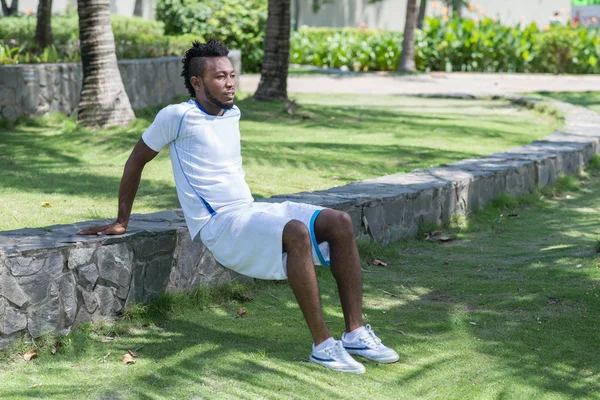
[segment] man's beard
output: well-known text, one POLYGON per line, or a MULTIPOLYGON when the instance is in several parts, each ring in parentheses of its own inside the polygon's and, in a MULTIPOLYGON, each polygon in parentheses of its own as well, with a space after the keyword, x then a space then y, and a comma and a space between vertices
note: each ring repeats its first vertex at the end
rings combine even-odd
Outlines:
POLYGON ((233 106, 233 100, 232 102, 227 104, 221 102, 208 90, 207 86, 206 86, 203 81, 203 86, 204 92, 208 100, 215 106, 223 109, 230 110, 233 106))

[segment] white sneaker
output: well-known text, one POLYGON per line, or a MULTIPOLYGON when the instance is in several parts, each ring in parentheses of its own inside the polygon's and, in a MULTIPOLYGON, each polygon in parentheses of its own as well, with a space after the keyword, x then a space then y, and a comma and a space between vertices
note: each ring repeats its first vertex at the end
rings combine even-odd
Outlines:
POLYGON ((315 347, 313 343, 313 349, 309 359, 310 362, 316 363, 336 371, 357 374, 363 374, 366 370, 363 365, 352 358, 344 348, 341 341, 334 340, 331 338, 333 340, 328 340, 321 345, 315 347))
POLYGON ((399 360, 399 356, 394 350, 383 345, 381 340, 375 334, 369 324, 364 327, 359 328, 350 335, 346 333, 342 333, 342 343, 346 351, 351 354, 361 356, 373 361, 381 363, 392 363, 399 360), (351 336, 351 340, 347 339, 351 336))

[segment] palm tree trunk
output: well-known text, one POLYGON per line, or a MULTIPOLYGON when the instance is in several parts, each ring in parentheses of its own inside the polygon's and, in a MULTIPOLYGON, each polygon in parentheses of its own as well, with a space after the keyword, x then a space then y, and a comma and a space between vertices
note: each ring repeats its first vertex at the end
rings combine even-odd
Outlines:
POLYGON ((426 12, 427 4, 427 0, 421 0, 420 3, 417 20, 417 27, 418 29, 422 29, 426 12))
POLYGON ((135 117, 122 81, 116 58, 114 37, 110 20, 110 0, 78 0, 78 6, 80 41, 83 72, 83 81, 78 112, 78 122, 86 126, 95 126, 102 127, 110 125, 123 125, 132 121, 135 117))
POLYGON ((37 16, 37 21, 35 37, 35 41, 39 48, 43 49, 53 43, 51 20, 52 0, 40 0, 38 5, 37 16))
POLYGON ((411 72, 416 71, 415 56, 414 48, 415 40, 415 33, 417 18, 417 9, 416 0, 407 0, 407 11, 402 48, 402 52, 400 60, 399 71, 404 72, 411 72))
POLYGON ((293 30, 297 32, 299 25, 299 19, 301 10, 300 1, 301 0, 293 0, 294 8, 294 13, 293 30))
POLYGON ((9 16, 16 15, 18 12, 18 0, 12 0, 10 8, 7 4, 5 0, 1 0, 2 9, 4 16, 9 16))
POLYGON ((135 0, 134 10, 133 15, 136 16, 142 17, 143 15, 143 0, 135 0))
POLYGON ((457 17, 460 18, 462 17, 462 12, 463 0, 453 0, 453 13, 452 15, 457 17))
POLYGON ((264 50, 264 56, 261 71, 261 79, 257 90, 254 96, 257 100, 283 100, 287 99, 287 81, 289 60, 290 42, 290 0, 269 0, 264 50))

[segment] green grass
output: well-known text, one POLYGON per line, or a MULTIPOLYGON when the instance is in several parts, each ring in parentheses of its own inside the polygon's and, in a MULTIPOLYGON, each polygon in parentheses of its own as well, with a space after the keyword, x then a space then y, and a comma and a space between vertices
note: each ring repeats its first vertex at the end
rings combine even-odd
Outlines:
POLYGON ((540 94, 554 99, 589 108, 597 112, 600 112, 600 92, 541 92, 540 94))
MULTIPOLYGON (((459 237, 454 241, 442 244, 418 240, 405 241, 386 246, 365 242, 359 243, 364 271, 364 315, 386 343, 399 351, 402 360, 390 366, 365 362, 367 373, 359 377, 339 374, 306 362, 312 341, 288 284, 262 281, 248 288, 234 286, 201 290, 191 295, 166 296, 153 303, 129 309, 124 319, 116 324, 86 325, 61 340, 66 344, 53 356, 50 351, 51 337, 21 343, 0 355, 0 399, 38 398, 205 399, 292 399, 367 398, 371 399, 420 398, 453 399, 578 399, 599 397, 600 375, 598 332, 600 328, 600 272, 596 250, 600 229, 600 178, 578 178, 578 186, 562 183, 547 191, 516 199, 504 195, 490 206, 450 230, 459 237), (135 365, 125 365, 121 361, 127 350, 136 350, 139 356, 135 365), (22 360, 23 352, 38 345, 40 356, 29 363, 22 360), (388 262, 388 267, 370 265, 373 258, 388 262), (240 307, 246 307, 247 316, 235 317, 240 307)), ((336 337, 343 329, 343 319, 334 282, 327 268, 317 268, 326 319, 336 337)))
MULTIPOLYGON (((303 95, 297 98, 302 107, 292 116, 285 113, 280 103, 259 103, 248 97, 237 102, 242 111, 242 149, 247 180, 256 198, 267 197, 277 194, 310 191, 344 185, 353 181, 448 163, 471 157, 477 157, 525 144, 550 133, 558 124, 557 119, 514 107, 507 102, 431 99, 391 96, 303 95)), ((93 219, 115 218, 117 206, 116 197, 124 163, 141 134, 152 121, 158 108, 137 111, 138 119, 128 127, 90 131, 76 125, 74 120, 60 115, 25 120, 13 127, 0 128, 0 230, 36 227, 93 219), (50 203, 50 207, 41 207, 44 202, 50 203)), ((167 149, 146 167, 133 212, 146 213, 179 207, 174 186, 167 149)))

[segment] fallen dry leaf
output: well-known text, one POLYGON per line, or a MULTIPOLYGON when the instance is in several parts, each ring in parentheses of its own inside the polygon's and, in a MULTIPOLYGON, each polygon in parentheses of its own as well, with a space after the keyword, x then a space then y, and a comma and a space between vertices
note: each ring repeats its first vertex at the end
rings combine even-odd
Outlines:
POLYGON ((122 362, 126 364, 132 364, 136 362, 131 355, 132 354, 126 353, 128 354, 125 354, 123 359, 122 362))
POLYGON ((28 387, 30 389, 37 388, 42 386, 42 383, 37 383, 28 387))
POLYGON ((372 261, 372 264, 376 266, 387 266, 388 264, 386 262, 376 259, 372 261))
POLYGON ((47 202, 42 202, 41 206, 44 207, 51 207, 51 203, 47 202))
POLYGON ((130 350, 128 350, 129 355, 131 355, 133 357, 138 357, 138 356, 134 351, 130 350))
POLYGON ((38 356, 37 350, 30 350, 26 352, 23 357, 25 361, 29 361, 33 358, 38 356))
POLYGON ((242 317, 247 314, 247 310, 243 307, 241 307, 237 313, 238 318, 239 317, 242 317))

